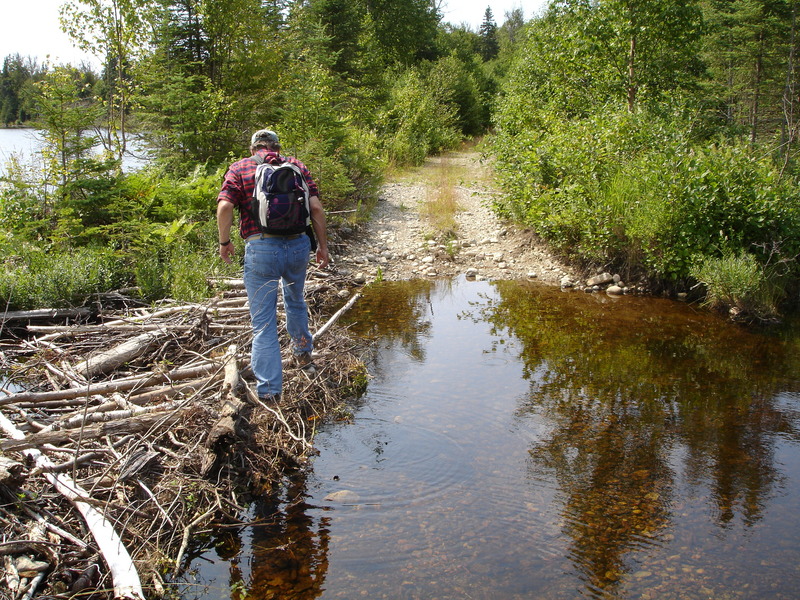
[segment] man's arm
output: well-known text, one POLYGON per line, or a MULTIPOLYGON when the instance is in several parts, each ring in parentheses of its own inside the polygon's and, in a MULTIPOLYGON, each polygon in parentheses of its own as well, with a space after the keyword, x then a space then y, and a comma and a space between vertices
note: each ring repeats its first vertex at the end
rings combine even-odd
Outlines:
POLYGON ((316 259, 320 269, 324 268, 329 265, 330 259, 328 249, 326 226, 326 220, 324 210, 320 200, 318 196, 314 195, 309 198, 309 202, 312 225, 317 242, 316 259))
POLYGON ((235 247, 231 240, 231 229, 233 222, 233 213, 234 205, 224 200, 219 200, 217 204, 217 218, 219 241, 219 254, 221 259, 226 263, 230 264, 235 253, 235 247), (231 241, 223 246, 222 242, 231 241))

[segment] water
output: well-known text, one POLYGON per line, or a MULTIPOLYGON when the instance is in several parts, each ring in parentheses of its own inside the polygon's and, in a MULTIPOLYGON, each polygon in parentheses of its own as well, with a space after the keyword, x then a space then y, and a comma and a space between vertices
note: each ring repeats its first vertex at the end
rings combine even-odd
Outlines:
POLYGON ((317 456, 310 472, 289 482, 282 494, 253 505, 250 517, 260 523, 237 534, 225 531, 194 565, 205 588, 187 587, 184 595, 203 598, 240 597, 229 589, 248 591, 253 598, 530 599, 618 598, 667 599, 796 598, 800 571, 800 375, 797 330, 761 331, 739 327, 688 305, 659 300, 570 293, 532 284, 459 281, 387 283, 368 291, 350 316, 356 333, 379 340, 368 391, 353 407, 350 421, 328 425, 316 438, 317 456))
MULTIPOLYGON (((0 175, 5 174, 7 162, 14 157, 20 157, 24 163, 36 162, 37 154, 43 145, 43 141, 38 131, 30 128, 20 128, 8 129, 0 128, 0 175)), ((130 143, 130 151, 123 157, 123 168, 129 171, 145 166, 147 162, 146 150, 134 138, 130 143)), ((102 147, 98 146, 95 150, 100 151, 102 147)))

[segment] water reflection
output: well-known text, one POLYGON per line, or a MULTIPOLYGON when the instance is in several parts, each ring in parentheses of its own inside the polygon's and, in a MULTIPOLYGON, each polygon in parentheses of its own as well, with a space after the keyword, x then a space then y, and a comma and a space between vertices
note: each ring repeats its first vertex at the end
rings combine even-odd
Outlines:
POLYGON ((320 453, 311 471, 290 482, 280 500, 262 501, 253 510, 263 522, 232 547, 226 585, 255 598, 488 598, 606 599, 793 598, 800 569, 800 446, 800 397, 797 331, 790 327, 761 331, 739 327, 694 307, 661 300, 565 293, 546 287, 516 283, 418 282, 391 282, 369 289, 349 319, 353 331, 379 341, 368 392, 353 408, 353 421, 324 429, 315 440, 320 453))
POLYGON ((608 304, 597 306, 595 298, 585 299, 583 310, 576 310, 576 302, 559 302, 550 295, 515 284, 498 283, 499 300, 482 311, 482 317, 492 323, 498 335, 513 335, 522 342, 526 376, 531 382, 530 402, 519 409, 521 417, 530 412, 546 415, 554 424, 551 433, 531 448, 531 470, 538 479, 544 469, 554 474, 564 494, 565 533, 573 540, 570 551, 593 589, 610 590, 633 569, 625 563, 628 552, 662 541, 674 518, 676 470, 683 468, 691 485, 709 485, 714 518, 721 528, 738 519, 746 526, 752 526, 761 516, 782 477, 775 465, 774 442, 778 433, 797 441, 797 423, 775 406, 775 394, 788 383, 782 374, 798 374, 797 355, 769 336, 731 326, 706 313, 683 310, 652 300, 627 299, 625 308, 608 304), (681 455, 684 465, 674 465, 675 456, 681 455))

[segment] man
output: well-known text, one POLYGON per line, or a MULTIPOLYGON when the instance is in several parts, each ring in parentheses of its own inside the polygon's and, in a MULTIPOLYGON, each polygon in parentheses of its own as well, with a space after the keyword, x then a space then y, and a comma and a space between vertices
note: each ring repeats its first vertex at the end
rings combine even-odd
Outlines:
POLYGON ((282 364, 277 329, 277 303, 278 285, 281 281, 286 315, 286 327, 292 341, 294 355, 298 365, 307 369, 314 369, 311 359, 312 339, 308 324, 308 314, 303 292, 311 245, 310 239, 306 234, 278 235, 262 233, 250 213, 249 206, 255 185, 255 173, 259 161, 277 165, 287 161, 299 167, 309 187, 309 207, 313 230, 317 241, 316 259, 319 268, 325 268, 329 263, 325 214, 319 198, 318 188, 305 165, 295 158, 282 156, 279 138, 274 131, 263 129, 252 134, 250 150, 252 156, 233 163, 227 172, 217 199, 217 217, 219 237, 219 253, 222 260, 230 264, 235 253, 235 247, 230 236, 234 207, 239 210, 239 233, 245 241, 244 277, 250 308, 253 336, 251 360, 252 369, 257 381, 257 393, 262 400, 274 402, 279 399, 282 389, 282 364))

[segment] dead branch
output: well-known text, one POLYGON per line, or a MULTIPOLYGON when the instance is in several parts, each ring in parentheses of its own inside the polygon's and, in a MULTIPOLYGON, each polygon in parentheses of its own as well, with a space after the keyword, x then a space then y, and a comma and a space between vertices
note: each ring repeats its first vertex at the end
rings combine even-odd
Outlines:
POLYGON ((139 335, 107 351, 92 356, 76 366, 75 371, 87 378, 107 373, 143 354, 147 349, 167 335, 163 330, 158 332, 147 332, 139 335))
MULTIPOLYGON (((114 597, 135 600, 144 600, 144 595, 139 577, 135 567, 119 536, 103 515, 83 499, 88 497, 87 493, 70 478, 63 474, 44 474, 48 481, 64 496, 69 500, 82 515, 98 546, 112 574, 114 585, 114 597)), ((10 421, 0 414, 0 427, 13 439, 19 440, 25 437, 10 421)), ((32 458, 38 466, 46 467, 52 465, 48 458, 35 449, 27 449, 26 454, 32 458)))

